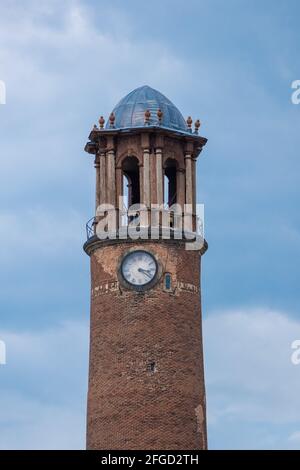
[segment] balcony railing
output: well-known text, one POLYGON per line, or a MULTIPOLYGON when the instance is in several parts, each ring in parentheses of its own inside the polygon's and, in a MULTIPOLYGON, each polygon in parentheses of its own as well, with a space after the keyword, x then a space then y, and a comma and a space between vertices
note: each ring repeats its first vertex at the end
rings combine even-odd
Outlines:
POLYGON ((87 240, 88 240, 93 237, 96 233, 96 227, 97 223, 96 221, 96 217, 92 217, 91 220, 90 218, 86 224, 86 234, 87 240))
MULTIPOLYGON (((155 229, 163 232, 169 230, 174 233, 175 232, 184 234, 188 233, 190 238, 198 236, 204 238, 204 223, 202 217, 192 214, 176 214, 170 210, 159 211, 155 214, 155 210, 152 209, 150 218, 150 211, 145 211, 147 214, 140 212, 142 214, 132 213, 126 211, 118 212, 115 218, 116 224, 112 233, 115 233, 117 239, 119 231, 124 231, 133 224, 139 227, 155 231, 155 229)), ((88 240, 97 235, 96 229, 98 222, 104 217, 92 217, 86 224, 86 235, 88 240)))

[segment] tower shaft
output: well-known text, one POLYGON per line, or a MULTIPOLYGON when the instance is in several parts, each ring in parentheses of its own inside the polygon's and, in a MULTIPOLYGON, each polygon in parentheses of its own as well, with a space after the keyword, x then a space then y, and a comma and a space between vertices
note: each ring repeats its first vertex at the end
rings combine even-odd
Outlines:
POLYGON ((199 254, 186 251, 182 243, 154 243, 150 241, 142 244, 142 248, 155 253, 163 261, 165 269, 172 277, 172 286, 167 290, 164 283, 155 289, 140 293, 122 290, 116 282, 114 274, 118 269, 118 260, 129 249, 141 249, 141 243, 108 244, 91 252, 92 287, 90 355, 87 447, 93 449, 206 449, 205 400, 199 286, 200 269, 199 254))
POLYGON ((202 336, 200 277, 201 259, 207 247, 206 241, 192 249, 187 249, 186 233, 183 235, 186 220, 191 235, 197 240, 196 189, 196 160, 207 139, 198 135, 199 121, 193 134, 191 130, 191 118, 187 119, 188 127, 176 107, 158 92, 145 86, 131 93, 121 101, 110 116, 109 126, 104 129, 104 118, 99 118, 100 128, 93 128, 85 150, 95 156, 96 182, 96 214, 88 228, 88 239, 83 248, 91 259, 91 304, 90 349, 87 427, 87 449, 167 450, 207 448, 206 415, 202 336), (123 235, 124 216, 126 231, 130 224, 139 222, 141 229, 148 220, 147 236, 136 238, 132 237, 129 230, 123 235), (113 211, 115 215, 115 227, 105 239, 99 235, 99 228, 113 211), (152 205, 159 205, 162 211, 158 211, 156 236, 153 232, 152 205), (126 212, 121 197, 126 200, 126 206, 142 204, 140 212, 126 212), (171 226, 169 239, 164 235, 166 213, 171 226), (108 204, 109 209, 99 210, 100 204, 108 204), (154 108, 157 116, 153 118, 154 108))

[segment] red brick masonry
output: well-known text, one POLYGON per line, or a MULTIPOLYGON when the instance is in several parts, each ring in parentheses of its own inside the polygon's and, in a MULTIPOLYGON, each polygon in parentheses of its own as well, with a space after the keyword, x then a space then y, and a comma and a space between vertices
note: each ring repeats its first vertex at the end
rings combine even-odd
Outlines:
POLYGON ((130 449, 134 450, 203 449, 207 444, 201 320, 200 285, 200 266, 201 256, 196 251, 186 251, 182 242, 168 241, 121 242, 113 244, 99 242, 90 254, 92 280, 90 358, 88 406, 87 449, 130 449), (155 255, 161 267, 162 275, 159 282, 151 289, 145 292, 138 292, 124 288, 118 278, 118 268, 121 256, 134 247, 150 251, 155 255), (172 291, 166 291, 164 285, 164 275, 167 271, 172 277, 172 291))

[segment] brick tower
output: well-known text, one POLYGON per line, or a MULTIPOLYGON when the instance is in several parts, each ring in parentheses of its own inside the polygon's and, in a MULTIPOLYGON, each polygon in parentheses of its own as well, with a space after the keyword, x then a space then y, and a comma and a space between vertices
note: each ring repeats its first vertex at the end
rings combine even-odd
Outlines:
POLYGON ((192 242, 193 249, 187 248, 187 239, 197 240, 196 193, 196 160, 207 140, 197 133, 201 123, 197 120, 193 131, 191 117, 185 121, 177 108, 162 94, 147 85, 133 91, 120 101, 111 114, 106 125, 102 116, 90 135, 85 150, 95 156, 96 182, 96 215, 87 225, 88 239, 83 248, 91 260, 91 310, 89 375, 87 429, 87 448, 92 449, 168 450, 173 449, 203 449, 207 448, 205 395, 201 322, 200 277, 201 256, 208 246, 202 237, 200 245, 192 242), (116 222, 116 227, 107 231, 107 238, 100 236, 97 229, 105 219, 116 222), (129 225, 146 227, 143 237, 133 237, 129 232, 129 225), (142 204, 140 211, 126 211, 129 206, 142 204), (190 222, 190 231, 182 230, 186 219, 190 222), (166 220, 169 221, 169 236, 165 235, 166 220), (98 210, 104 204, 108 205, 105 210, 98 210), (172 212, 173 205, 180 210, 172 212))

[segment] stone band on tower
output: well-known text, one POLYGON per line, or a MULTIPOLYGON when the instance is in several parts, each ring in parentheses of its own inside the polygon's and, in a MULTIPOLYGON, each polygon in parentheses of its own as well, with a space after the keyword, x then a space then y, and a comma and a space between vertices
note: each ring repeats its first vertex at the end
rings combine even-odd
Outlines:
MULTIPOLYGON (((163 237, 164 217, 159 211, 158 236, 136 239, 120 236, 122 218, 118 218, 115 238, 100 239, 97 235, 97 225, 101 219, 97 211, 88 228, 88 239, 83 248, 91 259, 91 312, 87 439, 87 447, 91 449, 203 449, 207 448, 205 395, 201 323, 200 270, 201 257, 207 247, 206 241, 196 250, 186 250, 186 238, 177 236, 176 216, 171 221, 171 238, 163 237)), ((123 214, 124 206, 120 207, 120 196, 125 197, 127 206, 142 204, 149 215, 153 205, 163 206, 163 212, 169 212, 173 205, 190 208, 188 214, 183 212, 179 215, 191 219, 190 227, 196 238, 197 226, 196 201, 196 160, 207 140, 198 134, 200 122, 196 120, 194 132, 190 116, 186 122, 178 109, 162 94, 146 85, 135 90, 121 100, 110 115, 106 128, 103 116, 90 134, 85 150, 95 156, 96 182, 96 210, 100 204, 109 204, 123 214)), ((128 212, 126 224, 137 219, 128 212)))

